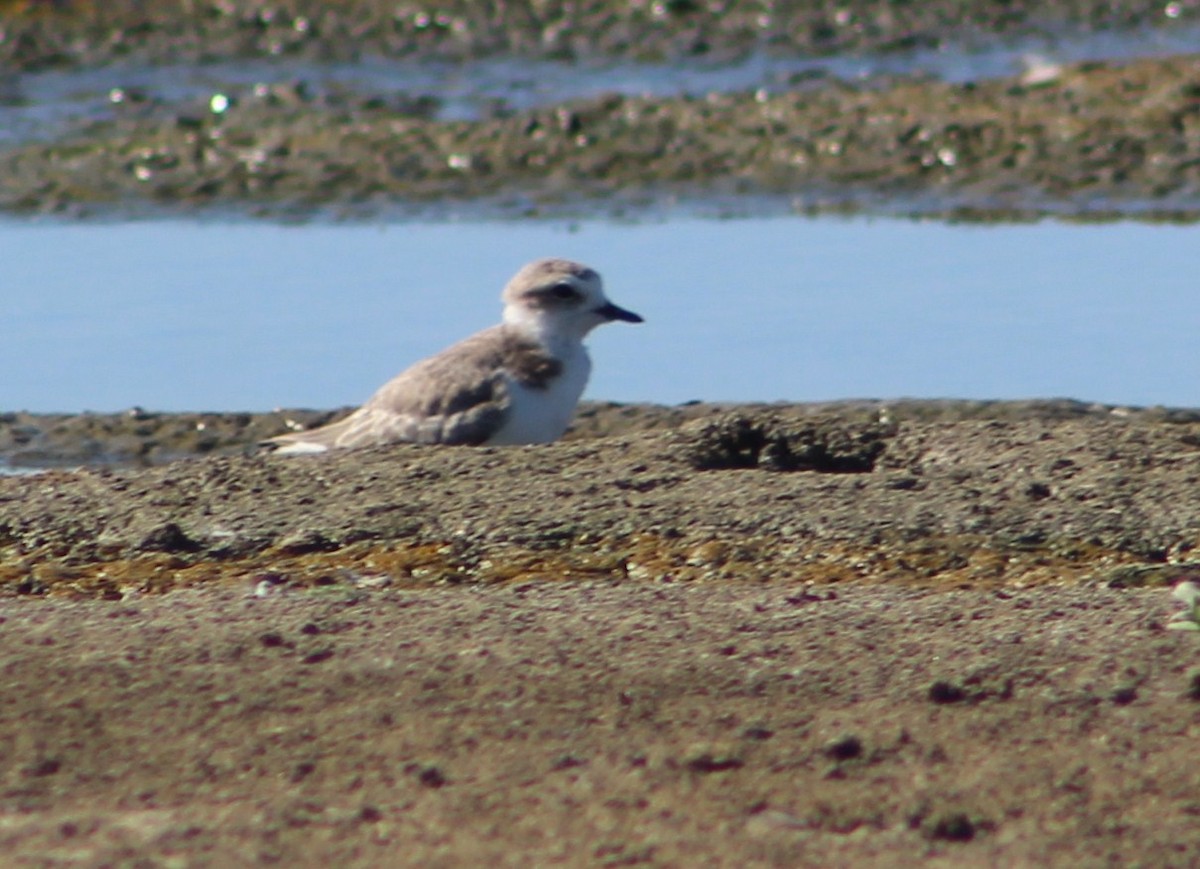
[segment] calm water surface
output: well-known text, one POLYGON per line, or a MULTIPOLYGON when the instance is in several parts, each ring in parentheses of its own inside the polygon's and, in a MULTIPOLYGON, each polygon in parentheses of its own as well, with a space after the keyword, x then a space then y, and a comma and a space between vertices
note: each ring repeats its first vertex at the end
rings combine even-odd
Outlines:
POLYGON ((113 411, 137 405, 156 410, 263 410, 281 406, 330 407, 359 402, 405 365, 499 319, 499 289, 518 265, 538 256, 563 254, 601 269, 614 300, 645 315, 646 324, 605 326, 590 339, 596 364, 588 395, 597 399, 675 403, 690 400, 820 400, 855 397, 1073 398, 1127 404, 1200 405, 1200 345, 1194 338, 1200 322, 1200 228, 1135 224, 970 226, 878 220, 780 218, 723 221, 682 219, 647 224, 526 222, 284 226, 260 223, 0 224, 0 410, 113 411))

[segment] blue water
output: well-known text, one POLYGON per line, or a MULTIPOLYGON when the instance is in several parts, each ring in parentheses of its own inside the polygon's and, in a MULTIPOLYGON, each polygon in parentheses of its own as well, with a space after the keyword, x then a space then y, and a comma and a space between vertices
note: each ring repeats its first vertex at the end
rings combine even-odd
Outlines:
POLYGON ((645 325, 607 325, 591 337, 595 369, 588 395, 600 399, 673 403, 689 400, 822 400, 857 397, 1073 398, 1123 404, 1199 406, 1200 228, 1142 224, 967 226, 887 220, 781 217, 723 221, 684 218, 649 224, 517 222, 362 225, 0 223, 0 410, 113 411, 137 405, 154 410, 262 410, 278 407, 332 407, 359 402, 404 366, 498 319, 500 286, 524 261, 543 255, 573 256, 599 268, 615 301, 646 316, 645 325))

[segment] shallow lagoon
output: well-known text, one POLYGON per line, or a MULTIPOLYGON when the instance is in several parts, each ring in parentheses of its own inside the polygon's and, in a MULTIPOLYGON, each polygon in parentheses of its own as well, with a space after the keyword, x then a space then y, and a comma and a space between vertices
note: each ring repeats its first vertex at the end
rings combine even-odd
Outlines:
POLYGON ((139 222, 118 224, 10 223, 0 225, 0 259, 5 265, 4 341, 0 342, 0 409, 42 412, 111 411, 136 405, 156 410, 262 410, 284 406, 331 407, 359 402, 402 367, 499 318, 499 288, 527 259, 550 254, 579 258, 601 269, 613 299, 647 317, 644 326, 606 326, 591 338, 596 363, 590 398, 671 403, 690 400, 803 401, 856 397, 1071 398, 1126 404, 1200 405, 1195 380, 1200 354, 1192 337, 1200 317, 1200 227, 1137 224, 973 226, 889 220, 778 218, 731 220, 673 219, 657 223, 549 222, 322 224, 139 222))

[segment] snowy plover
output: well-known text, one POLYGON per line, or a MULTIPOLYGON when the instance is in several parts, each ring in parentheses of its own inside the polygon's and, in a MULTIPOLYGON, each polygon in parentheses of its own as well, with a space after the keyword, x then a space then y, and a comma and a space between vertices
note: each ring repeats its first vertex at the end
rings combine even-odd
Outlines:
POLYGON ((441 444, 509 445, 553 442, 565 432, 590 374, 591 362, 582 340, 595 326, 616 320, 638 324, 643 318, 608 301, 597 271, 565 259, 541 259, 524 266, 509 282, 503 293, 503 321, 411 366, 379 389, 365 404, 343 420, 312 430, 285 434, 263 442, 280 453, 303 453, 397 442, 441 444))

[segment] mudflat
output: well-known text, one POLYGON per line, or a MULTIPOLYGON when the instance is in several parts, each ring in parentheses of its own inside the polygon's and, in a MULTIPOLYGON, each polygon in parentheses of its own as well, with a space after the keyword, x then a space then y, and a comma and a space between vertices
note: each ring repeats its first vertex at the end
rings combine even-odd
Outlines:
POLYGON ((1062 404, 955 417, 861 408, 752 407, 663 410, 667 424, 589 434, 549 447, 496 449, 393 447, 309 457, 211 456, 143 469, 88 469, 0 479, 0 656, 2 663, 0 849, 27 865, 550 865, 1100 865, 1188 866, 1200 856, 1195 746, 1200 727, 1200 646, 1195 635, 1165 629, 1178 607, 1166 589, 1194 569, 1200 429, 1189 413, 1127 413, 1062 404))
POLYGON ((1198 20, 1194 4, 1151 2, 964 3, 954 0, 853 9, 822 2, 704 4, 696 2, 505 3, 501 7, 449 0, 436 8, 371 0, 270 4, 255 0, 142 3, 126 0, 48 3, 1 1, 0 65, 14 72, 0 96, 9 106, 31 102, 19 73, 113 68, 111 75, 78 83, 92 97, 33 113, 30 131, 0 140, 0 212, 76 216, 265 215, 277 218, 391 216, 639 216, 681 206, 709 214, 867 212, 1002 221, 1047 216, 1197 220, 1197 56, 1183 39, 1178 56, 1121 57, 1121 35, 1173 34, 1198 20), (813 67, 775 76, 752 87, 720 84, 684 94, 622 93, 598 85, 529 106, 497 94, 470 93, 471 112, 450 111, 446 89, 404 82, 414 63, 437 64, 457 81, 460 64, 500 57, 527 82, 624 65, 634 81, 673 65, 701 69, 770 58, 898 57, 1002 48, 1028 44, 1023 68, 1001 78, 944 81, 921 74, 847 78, 813 67), (206 64, 213 84, 210 92, 182 94, 166 81, 131 85, 137 65, 206 64), (387 81, 329 82, 327 65, 363 60, 397 65, 387 81), (1056 62, 1057 43, 1109 31, 1118 38, 1084 62, 1056 62), (239 62, 265 60, 286 66, 251 84, 239 62))

